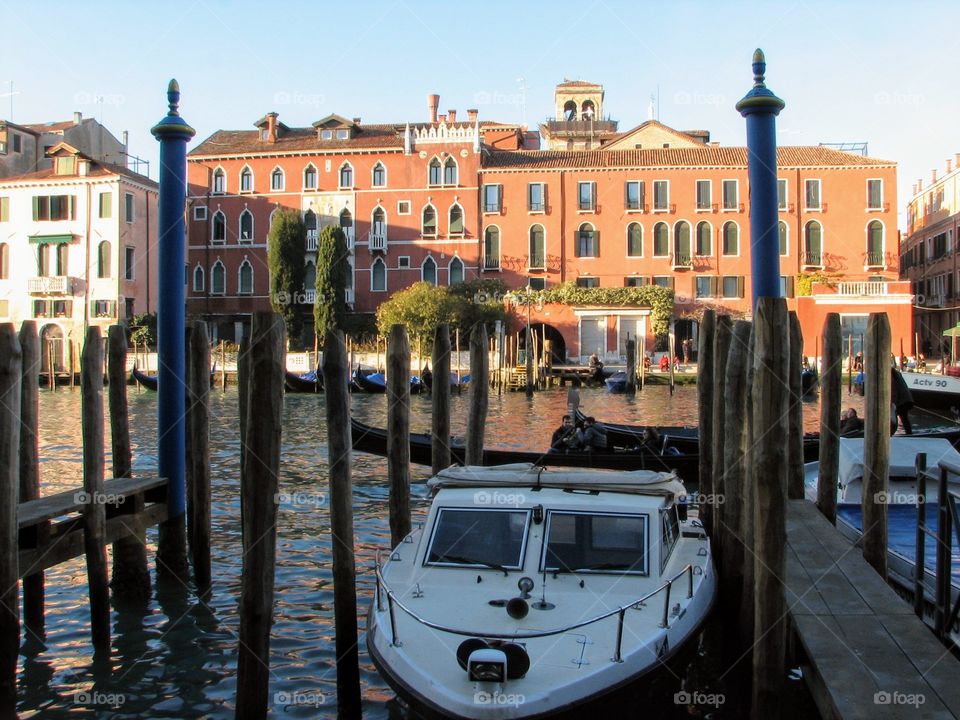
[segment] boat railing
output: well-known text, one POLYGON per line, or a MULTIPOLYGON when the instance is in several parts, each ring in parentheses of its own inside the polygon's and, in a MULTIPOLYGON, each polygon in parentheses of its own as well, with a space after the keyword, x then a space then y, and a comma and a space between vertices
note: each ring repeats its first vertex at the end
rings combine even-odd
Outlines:
POLYGON ((391 646, 402 646, 397 631, 396 608, 399 608, 418 623, 434 630, 456 635, 474 637, 480 636, 493 640, 521 640, 548 637, 572 631, 607 619, 615 615, 618 615, 616 643, 612 662, 622 662, 622 638, 626 611, 630 609, 642 610, 648 600, 663 592, 664 600, 661 621, 657 626, 665 629, 669 628, 670 616, 670 605, 672 586, 683 577, 687 576, 686 599, 693 598, 694 575, 699 567, 689 563, 678 573, 655 589, 638 598, 607 612, 602 613, 591 618, 561 627, 544 630, 503 633, 480 632, 447 626, 423 618, 399 599, 394 591, 390 589, 381 572, 380 552, 378 549, 376 559, 376 578, 375 601, 378 612, 384 612, 383 599, 385 595, 390 622, 391 646))
POLYGON ((938 473, 927 471, 926 453, 919 453, 915 461, 917 488, 916 504, 917 514, 916 547, 914 574, 914 611, 922 618, 926 594, 925 543, 927 535, 936 539, 936 553, 934 579, 934 631, 943 643, 950 644, 950 631, 957 623, 960 612, 960 593, 954 601, 952 590, 952 555, 955 542, 960 552, 960 515, 957 510, 960 496, 957 491, 950 488, 950 477, 960 477, 960 465, 948 460, 941 460, 938 464, 938 473), (928 479, 937 481, 937 530, 928 527, 926 515, 927 484, 928 479))

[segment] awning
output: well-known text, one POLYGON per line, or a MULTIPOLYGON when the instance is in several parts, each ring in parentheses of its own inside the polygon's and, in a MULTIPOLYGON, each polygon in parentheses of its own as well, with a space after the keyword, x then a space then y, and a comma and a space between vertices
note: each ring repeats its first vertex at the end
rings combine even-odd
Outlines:
POLYGON ((59 234, 57 235, 34 235, 29 237, 29 242, 39 244, 62 244, 74 242, 75 235, 71 234, 59 234))
POLYGON ((942 334, 942 336, 947 337, 956 337, 960 336, 960 322, 955 326, 946 330, 942 334))

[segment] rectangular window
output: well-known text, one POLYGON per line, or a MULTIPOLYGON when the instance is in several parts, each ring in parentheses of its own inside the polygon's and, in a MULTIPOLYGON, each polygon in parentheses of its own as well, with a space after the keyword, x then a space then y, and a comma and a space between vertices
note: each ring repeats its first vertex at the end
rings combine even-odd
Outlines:
POLYGON ((578 182, 578 209, 582 211, 591 211, 595 209, 596 205, 596 183, 589 181, 587 182, 578 182))
POLYGON ((125 223, 134 223, 134 195, 131 193, 125 193, 125 223))
POLYGON ((93 300, 91 303, 92 307, 91 308, 92 315, 97 318, 107 318, 115 316, 114 308, 115 306, 113 301, 107 300, 93 300))
POLYGON ((794 285, 795 276, 780 276, 780 288, 781 296, 787 298, 793 298, 795 294, 794 285))
POLYGON ((654 211, 667 211, 669 208, 669 188, 668 181, 663 180, 659 180, 653 182, 654 196, 653 207, 654 211))
POLYGON ((644 575, 648 573, 648 538, 647 515, 637 515, 557 511, 549 511, 547 518, 546 540, 541 566, 544 572, 571 572, 582 573, 599 572, 632 573, 644 575))
POLYGON ((649 284, 649 279, 645 276, 629 276, 624 278, 624 287, 640 287, 649 284))
POLYGON ((873 210, 878 210, 882 209, 882 180, 878 179, 869 179, 867 182, 867 208, 873 210))
POLYGON ((724 276, 722 279, 722 294, 724 298, 736 298, 743 297, 743 276, 724 276))
POLYGON ((528 210, 532 212, 541 212, 545 210, 545 186, 541 183, 528 183, 528 210))
POLYGON ((0 302, 0 318, 9 318, 9 300, 3 298, 0 302))
POLYGON ((208 217, 208 208, 205 206, 197 206, 193 208, 193 219, 196 221, 206 221, 208 217))
POLYGON ((484 186, 483 193, 483 208, 484 212, 491 213, 501 212, 502 208, 502 186, 498 184, 489 184, 484 186))
POLYGON ((738 184, 737 180, 722 180, 723 200, 723 210, 737 210, 739 206, 738 191, 738 184))
POLYGON ((696 210, 710 210, 712 205, 712 182, 709 180, 698 180, 696 183, 696 210))
POLYGON ((135 251, 134 247, 125 247, 125 259, 124 276, 125 280, 131 281, 134 280, 134 273, 135 251))
POLYGON ((411 214, 411 202, 406 200, 402 200, 397 202, 397 211, 398 215, 407 215, 411 214))
POLYGON ((398 256, 398 268, 403 269, 410 267, 410 256, 398 256))
POLYGON ((625 183, 625 209, 630 210, 643 210, 644 201, 645 201, 644 183, 640 181, 629 181, 625 183))
POLYGON ((336 130, 336 140, 348 140, 350 136, 350 132, 349 129, 344 128, 340 128, 336 130))
POLYGON ((657 286, 666 288, 671 289, 674 287, 674 280, 673 276, 653 276, 652 280, 652 284, 657 286))
POLYGON ((21 136, 17 134, 13 133, 12 135, 13 139, 13 152, 17 153, 21 153, 21 136))
POLYGON ((49 317, 49 311, 48 302, 44 300, 35 300, 33 304, 33 315, 37 318, 44 318, 49 317))
POLYGON ((424 562, 425 565, 465 566, 472 567, 499 566, 510 569, 521 569, 523 561, 530 517, 530 510, 517 510, 441 508, 435 523, 424 562), (490 538, 496 538, 496 542, 490 542, 490 538))
POLYGON ((55 195, 53 196, 34 196, 33 201, 33 221, 58 221, 75 219, 75 196, 69 195, 55 195))
POLYGON ((72 301, 66 300, 56 300, 52 302, 53 315, 56 317, 69 317, 72 313, 72 301))
POLYGON ((0 222, 9 222, 9 197, 0 197, 0 222))
POLYGON ((787 211, 788 207, 787 197, 788 187, 786 179, 777 179, 777 186, 778 208, 781 211, 787 211))
POLYGON ((542 290, 546 289, 546 278, 542 277, 528 277, 528 287, 533 290, 542 290))
POLYGON ((712 297, 716 295, 716 278, 709 276, 699 276, 695 278, 695 294, 697 298, 706 297, 712 297))
POLYGON ((599 281, 597 277, 580 276, 576 280, 576 286, 584 288, 594 288, 599 287, 599 281))
POLYGON ((805 209, 812 210, 821 210, 821 188, 819 179, 809 179, 805 181, 805 209))
POLYGON ((99 218, 103 219, 106 218, 110 218, 112 214, 112 193, 108 192, 104 192, 99 194, 99 218))

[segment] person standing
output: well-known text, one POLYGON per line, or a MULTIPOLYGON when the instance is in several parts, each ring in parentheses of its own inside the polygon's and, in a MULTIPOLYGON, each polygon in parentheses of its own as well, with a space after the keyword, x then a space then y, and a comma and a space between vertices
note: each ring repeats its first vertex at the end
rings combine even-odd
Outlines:
POLYGON ((692 344, 692 341, 690 337, 684 339, 682 343, 683 361, 684 365, 690 365, 690 352, 692 344))
POLYGON ((567 399, 568 413, 572 418, 576 418, 579 408, 581 400, 579 389, 582 385, 580 378, 574 378, 571 383, 571 387, 568 391, 567 399))
MULTIPOLYGON (((915 405, 910 390, 902 376, 895 367, 891 367, 891 399, 895 411, 895 415, 900 421, 904 428, 905 434, 912 435, 912 426, 909 417, 909 410, 915 405)), ((896 429, 896 420, 892 418, 891 424, 895 432, 896 429)))

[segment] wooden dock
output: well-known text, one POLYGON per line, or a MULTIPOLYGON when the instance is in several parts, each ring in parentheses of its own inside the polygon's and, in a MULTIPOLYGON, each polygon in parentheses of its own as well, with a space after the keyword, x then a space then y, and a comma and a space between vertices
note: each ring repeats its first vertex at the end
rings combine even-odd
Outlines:
POLYGON ((852 544, 807 500, 790 500, 787 507, 786 597, 796 649, 805 678, 823 719, 921 718, 925 719, 960 718, 960 662, 938 640, 912 610, 862 557, 860 548, 852 544))

